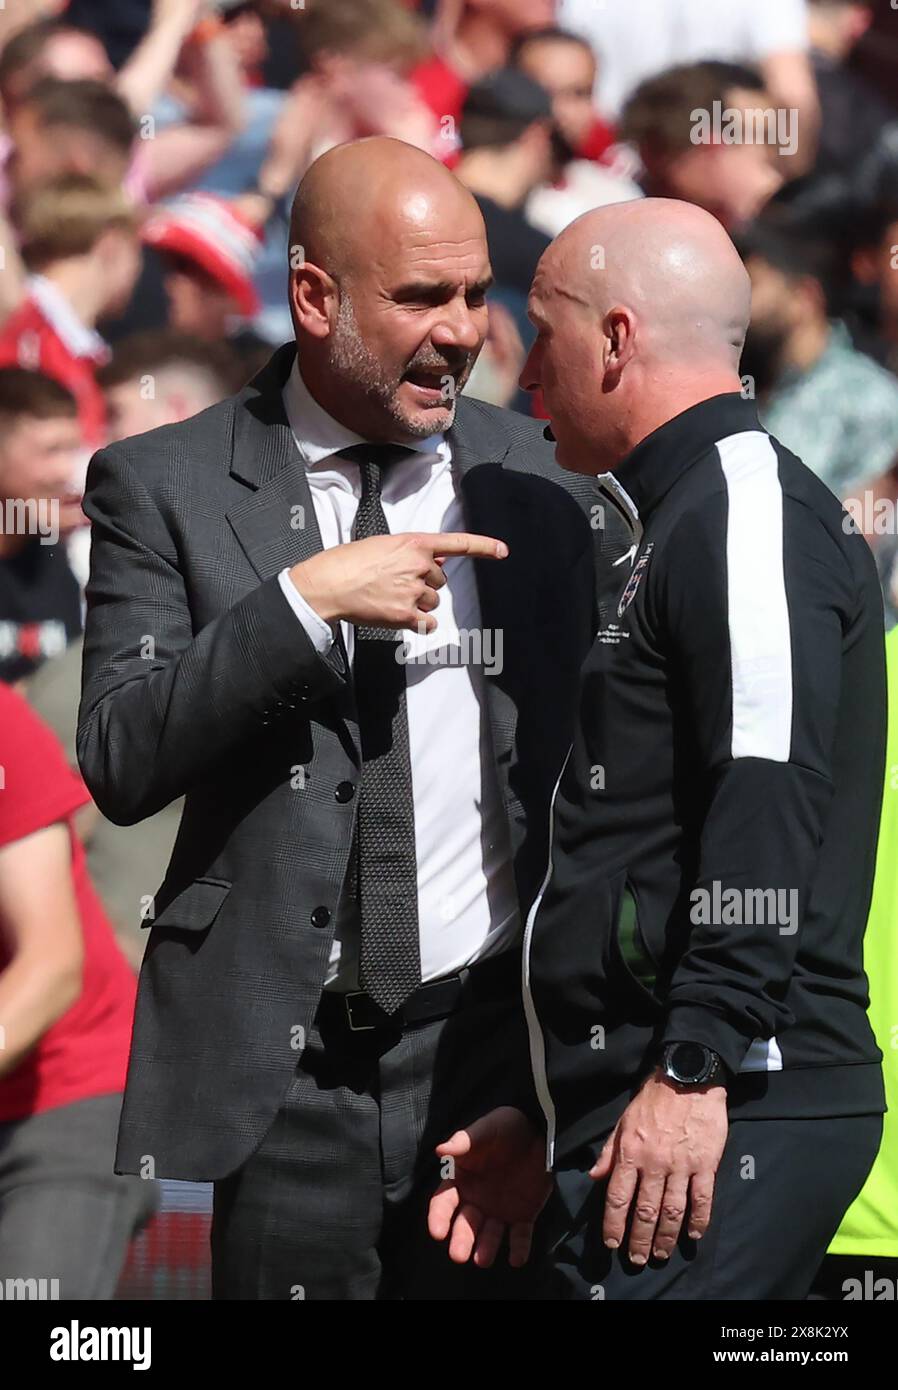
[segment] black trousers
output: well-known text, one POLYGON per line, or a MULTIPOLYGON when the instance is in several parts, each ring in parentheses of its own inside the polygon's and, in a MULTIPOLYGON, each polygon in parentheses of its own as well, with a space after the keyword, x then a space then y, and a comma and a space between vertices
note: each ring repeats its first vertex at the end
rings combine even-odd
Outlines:
POLYGON ((234 1300, 519 1299, 540 1297, 548 1266, 537 1257, 525 1271, 509 1270, 504 1253, 491 1272, 452 1264, 426 1231, 426 1207, 441 1178, 434 1145, 509 1096, 509 1079, 530 1064, 521 1005, 518 956, 509 960, 500 992, 478 986, 475 966, 459 1007, 449 1018, 397 1030, 352 1033, 319 1017, 271 1130, 253 1156, 234 1174, 215 1184, 212 1234, 213 1298, 234 1300))
POLYGON ((749 1120, 732 1122, 717 1177, 711 1223, 705 1236, 696 1243, 684 1235, 669 1259, 633 1267, 626 1258, 626 1242, 615 1252, 604 1247, 601 1234, 605 1187, 586 1176, 605 1139, 576 1154, 559 1168, 549 1236, 553 1269, 549 1298, 568 1300, 804 1300, 842 1216, 862 1186, 876 1157, 882 1133, 881 1114, 842 1118, 749 1120))

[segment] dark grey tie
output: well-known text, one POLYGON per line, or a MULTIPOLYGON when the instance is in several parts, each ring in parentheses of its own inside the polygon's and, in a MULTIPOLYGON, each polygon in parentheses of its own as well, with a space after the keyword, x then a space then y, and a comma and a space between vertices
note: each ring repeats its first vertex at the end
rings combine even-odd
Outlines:
MULTIPOLYGON (((363 762, 357 818, 356 860, 360 923, 359 984, 389 1014, 393 1014, 421 983, 414 809, 407 712, 405 666, 396 659, 403 635, 397 630, 356 625, 353 669, 363 762)), ((340 456, 360 466, 361 496, 353 532, 355 540, 390 533, 381 502, 381 483, 386 470, 410 452, 400 446, 363 444, 340 450, 340 456)))

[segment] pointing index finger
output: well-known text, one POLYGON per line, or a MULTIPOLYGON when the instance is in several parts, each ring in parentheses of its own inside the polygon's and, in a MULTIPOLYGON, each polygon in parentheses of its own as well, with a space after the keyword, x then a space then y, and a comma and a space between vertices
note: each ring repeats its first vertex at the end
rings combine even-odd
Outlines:
POLYGON ((439 558, 456 555, 468 555, 480 558, 504 559, 508 554, 508 546, 501 540, 477 534, 467 533, 439 533, 430 537, 428 543, 432 546, 434 557, 439 558))

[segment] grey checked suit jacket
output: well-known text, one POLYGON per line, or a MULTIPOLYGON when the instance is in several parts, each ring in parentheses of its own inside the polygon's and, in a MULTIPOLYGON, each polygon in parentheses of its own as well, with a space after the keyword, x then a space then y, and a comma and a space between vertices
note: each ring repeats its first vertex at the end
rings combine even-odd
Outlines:
MULTIPOLYGON (((168 872, 156 895, 140 983, 115 1171, 135 1172, 152 1156, 156 1175, 203 1181, 224 1177, 241 1165, 266 1133, 295 1072, 300 1042, 319 1002, 350 848, 357 797, 337 801, 335 787, 360 777, 359 735, 351 681, 340 642, 323 659, 315 652, 278 586, 277 573, 322 548, 309 491, 280 397, 296 348, 289 343, 241 393, 183 423, 137 436, 99 451, 90 464, 85 505, 93 530, 77 751, 83 775, 101 811, 116 823, 131 825, 185 794, 185 808, 168 872)), ((450 437, 468 529, 504 538, 511 552, 503 562, 475 561, 484 628, 503 629, 503 671, 486 679, 489 720, 511 835, 522 911, 530 905, 546 867, 549 798, 571 737, 578 669, 595 629, 595 531, 587 520, 595 483, 559 471, 538 422, 462 397, 450 437)))

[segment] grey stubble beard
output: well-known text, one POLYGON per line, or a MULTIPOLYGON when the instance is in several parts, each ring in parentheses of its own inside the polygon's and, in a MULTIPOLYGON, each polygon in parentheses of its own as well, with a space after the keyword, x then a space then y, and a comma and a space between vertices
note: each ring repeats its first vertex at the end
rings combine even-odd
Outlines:
MULTIPOLYGON (((445 404, 449 419, 438 424, 429 411, 416 415, 406 415, 399 405, 396 394, 400 383, 386 374, 375 354, 366 345, 359 329, 350 297, 345 290, 341 291, 335 332, 329 338, 330 350, 329 363, 334 374, 372 398, 400 428, 414 437, 423 438, 449 429, 454 422, 456 410, 456 395, 445 404)), ((467 378, 469 367, 462 378, 467 378)))

